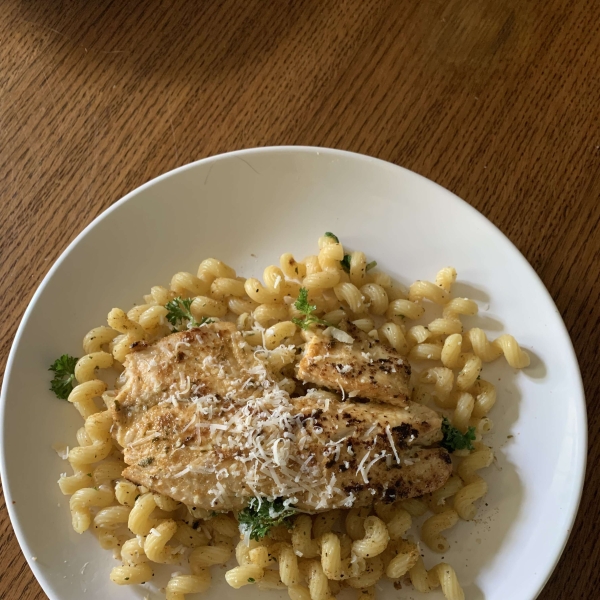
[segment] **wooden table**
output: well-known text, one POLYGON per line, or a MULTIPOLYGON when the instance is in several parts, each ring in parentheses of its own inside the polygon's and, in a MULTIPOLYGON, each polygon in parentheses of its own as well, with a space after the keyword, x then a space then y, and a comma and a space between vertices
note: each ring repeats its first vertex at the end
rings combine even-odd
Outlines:
MULTIPOLYGON (((342 0, 335 2, 297 0, 94 2, 2 1, 0 28, 0 294, 3 316, 0 326, 0 360, 3 367, 20 318, 37 285, 64 248, 86 224, 131 189, 172 168, 219 152, 262 145, 300 144, 336 147, 373 155, 420 172, 467 200, 500 228, 531 262, 552 294, 573 338, 590 404, 590 431, 599 431, 598 349, 600 342, 600 234, 600 2, 593 0, 342 0)), ((597 598, 600 594, 599 437, 594 436, 590 448, 587 484, 579 517, 562 560, 540 599, 597 598)), ((0 496, 0 600, 45 598, 22 557, 0 496)))

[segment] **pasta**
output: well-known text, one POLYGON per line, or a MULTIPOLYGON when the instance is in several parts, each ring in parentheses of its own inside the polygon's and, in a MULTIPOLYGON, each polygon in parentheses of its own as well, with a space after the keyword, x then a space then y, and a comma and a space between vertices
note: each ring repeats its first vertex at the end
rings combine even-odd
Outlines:
MULTIPOLYGON (((234 553, 238 564, 224 573, 226 581, 233 589, 255 584, 262 590, 286 589, 291 600, 329 600, 347 586, 354 589, 361 600, 375 599, 376 584, 383 575, 396 582, 409 580, 418 592, 429 592, 439 587, 447 600, 465 600, 454 569, 444 561, 427 570, 413 536, 413 518, 424 517, 419 534, 420 540, 436 553, 447 553, 458 520, 472 520, 489 486, 479 473, 493 462, 493 451, 480 440, 493 429, 489 414, 497 400, 496 386, 481 377, 484 364, 503 356, 513 369, 529 366, 529 356, 511 335, 505 334, 491 341, 479 327, 464 330, 460 317, 477 315, 478 307, 472 299, 451 296, 458 275, 452 266, 438 270, 434 281, 417 280, 406 290, 385 273, 374 271, 363 251, 349 251, 330 233, 319 238, 319 251, 298 262, 291 253, 281 254, 278 265, 267 266, 260 279, 238 277, 234 268, 212 257, 201 262, 196 275, 185 271, 175 273, 168 286, 154 285, 141 303, 127 312, 115 307, 108 313, 107 324, 91 329, 83 339, 84 356, 74 364, 74 385, 67 398, 84 420, 77 434, 78 445, 66 453, 74 474, 60 476, 60 491, 69 496, 73 529, 80 534, 91 528, 103 548, 112 549, 122 562, 111 570, 109 579, 120 585, 137 585, 152 579, 155 564, 180 565, 187 572, 173 571, 164 590, 166 600, 187 600, 187 595, 205 592, 211 584, 211 567, 227 564, 234 553), (279 378, 277 386, 291 394, 298 391, 294 375, 305 344, 316 332, 302 323, 307 310, 295 302, 302 288, 314 320, 326 327, 341 327, 348 321, 370 339, 422 363, 413 372, 413 401, 436 406, 454 429, 476 440, 474 445, 454 451, 454 473, 441 487, 424 496, 326 511, 312 516, 299 512, 288 525, 275 525, 261 541, 241 537, 236 513, 216 513, 183 503, 122 478, 125 465, 121 448, 113 442, 111 432, 114 394, 96 371, 112 369, 117 373, 137 342, 152 343, 171 332, 168 303, 186 301, 196 326, 219 319, 233 321, 245 340, 279 378), (425 321, 426 306, 438 313, 425 321)), ((328 403, 332 393, 311 389, 312 396, 328 403)))
POLYGON ((441 532, 454 526, 457 522, 459 518, 458 514, 453 508, 433 515, 424 522, 421 528, 421 538, 430 549, 436 552, 442 553, 448 550, 449 545, 445 537, 441 535, 441 532))
POLYGON ((370 516, 365 519, 363 525, 365 532, 365 536, 361 539, 355 540, 352 546, 352 552, 357 556, 363 558, 367 558, 376 556, 382 552, 386 547, 390 537, 385 524, 382 520, 375 516, 370 516))
POLYGON ((391 560, 387 566, 386 571, 386 575, 391 579, 399 579, 408 573, 415 565, 420 557, 418 547, 412 543, 403 541, 399 547, 396 555, 391 560))

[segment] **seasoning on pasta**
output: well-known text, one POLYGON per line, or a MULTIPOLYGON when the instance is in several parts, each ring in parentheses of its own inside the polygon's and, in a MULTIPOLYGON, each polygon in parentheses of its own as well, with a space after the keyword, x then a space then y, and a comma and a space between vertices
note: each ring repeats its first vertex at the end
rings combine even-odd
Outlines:
POLYGON ((70 497, 71 525, 79 534, 89 530, 119 561, 106 576, 119 585, 137 585, 152 580, 157 563, 173 569, 165 589, 165 600, 185 600, 186 595, 204 592, 222 572, 210 568, 229 563, 223 577, 233 589, 256 584, 261 590, 286 589, 292 600, 328 600, 349 585, 363 598, 375 598, 378 580, 384 575, 395 582, 410 580, 417 591, 427 592, 439 587, 448 600, 465 598, 455 570, 447 563, 425 566, 414 536, 451 559, 457 521, 474 519, 489 486, 481 475, 493 460, 493 451, 481 441, 493 426, 488 414, 499 399, 493 384, 480 377, 487 362, 503 357, 512 368, 526 368, 530 358, 512 336, 506 334, 490 341, 480 328, 463 329, 461 315, 477 315, 477 303, 451 295, 458 274, 451 266, 439 270, 434 281, 416 280, 407 291, 360 251, 346 248, 335 234, 327 231, 319 240, 317 253, 297 261, 291 253, 282 254, 278 265, 266 265, 261 279, 240 277, 232 267, 213 257, 202 260, 196 275, 182 271, 173 276, 168 286, 157 285, 131 310, 111 309, 106 324, 90 330, 83 340, 84 354, 80 360, 64 354, 52 364, 52 392, 72 403, 84 419, 74 447, 64 453, 74 472, 59 477, 60 490, 70 497), (98 372, 111 369, 118 382, 111 390, 98 372), (412 517, 425 516, 418 532, 412 517), (424 320, 434 307, 438 314, 424 320))

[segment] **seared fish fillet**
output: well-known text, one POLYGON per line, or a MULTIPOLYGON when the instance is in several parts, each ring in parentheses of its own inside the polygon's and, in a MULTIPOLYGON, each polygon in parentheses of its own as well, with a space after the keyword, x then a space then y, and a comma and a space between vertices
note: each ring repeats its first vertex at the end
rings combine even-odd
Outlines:
POLYGON ((355 340, 351 345, 319 334, 314 336, 306 346, 305 354, 299 364, 298 377, 303 381, 336 390, 342 390, 351 397, 363 397, 400 406, 407 406, 410 395, 409 379, 411 372, 410 365, 404 356, 374 340, 350 323, 345 323, 340 326, 355 340))
POLYGON ((445 483, 453 467, 445 449, 422 447, 441 440, 441 420, 435 411, 408 401, 404 407, 370 403, 342 402, 336 394, 316 391, 293 399, 277 385, 277 378, 230 323, 217 323, 168 336, 151 345, 140 344, 127 358, 120 388, 111 406, 115 424, 112 434, 123 447, 127 465, 122 476, 194 507, 224 511, 242 509, 252 496, 295 498, 297 507, 310 512, 368 504, 375 498, 391 501, 434 491, 445 483))

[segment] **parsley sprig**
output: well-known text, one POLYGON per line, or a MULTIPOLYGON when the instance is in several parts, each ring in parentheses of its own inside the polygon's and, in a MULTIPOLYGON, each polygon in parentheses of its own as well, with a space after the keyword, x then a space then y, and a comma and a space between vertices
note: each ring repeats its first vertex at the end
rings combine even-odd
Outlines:
POLYGON ((79 359, 66 354, 59 358, 50 366, 49 370, 54 372, 54 377, 51 382, 50 390, 55 393, 58 398, 66 400, 75 386, 75 377, 74 372, 76 363, 79 359))
POLYGON ((244 536, 249 532, 250 539, 259 540, 266 536, 269 532, 271 528, 280 525, 291 526, 290 518, 298 512, 295 508, 285 506, 282 498, 278 498, 271 502, 265 498, 260 499, 253 497, 250 501, 247 507, 238 513, 238 520, 240 524, 240 531, 244 536))
POLYGON ((165 305, 165 307, 168 311, 166 318, 173 327, 173 331, 181 331, 187 328, 199 327, 204 324, 208 324, 213 322, 213 320, 207 317, 202 317, 200 321, 197 322, 191 311, 191 305, 193 301, 193 298, 184 299, 180 297, 177 297, 165 305))
POLYGON ((470 450, 474 449, 472 442, 476 439, 475 428, 471 426, 464 434, 454 427, 446 417, 443 417, 442 426, 443 439, 441 443, 441 446, 450 452, 466 449, 470 450))
POLYGON ((313 324, 318 324, 326 326, 331 325, 323 320, 312 314, 317 308, 315 305, 311 305, 308 300, 308 290, 305 288, 300 288, 298 297, 294 305, 297 310, 305 315, 301 318, 293 318, 292 321, 302 329, 307 330, 313 324))

